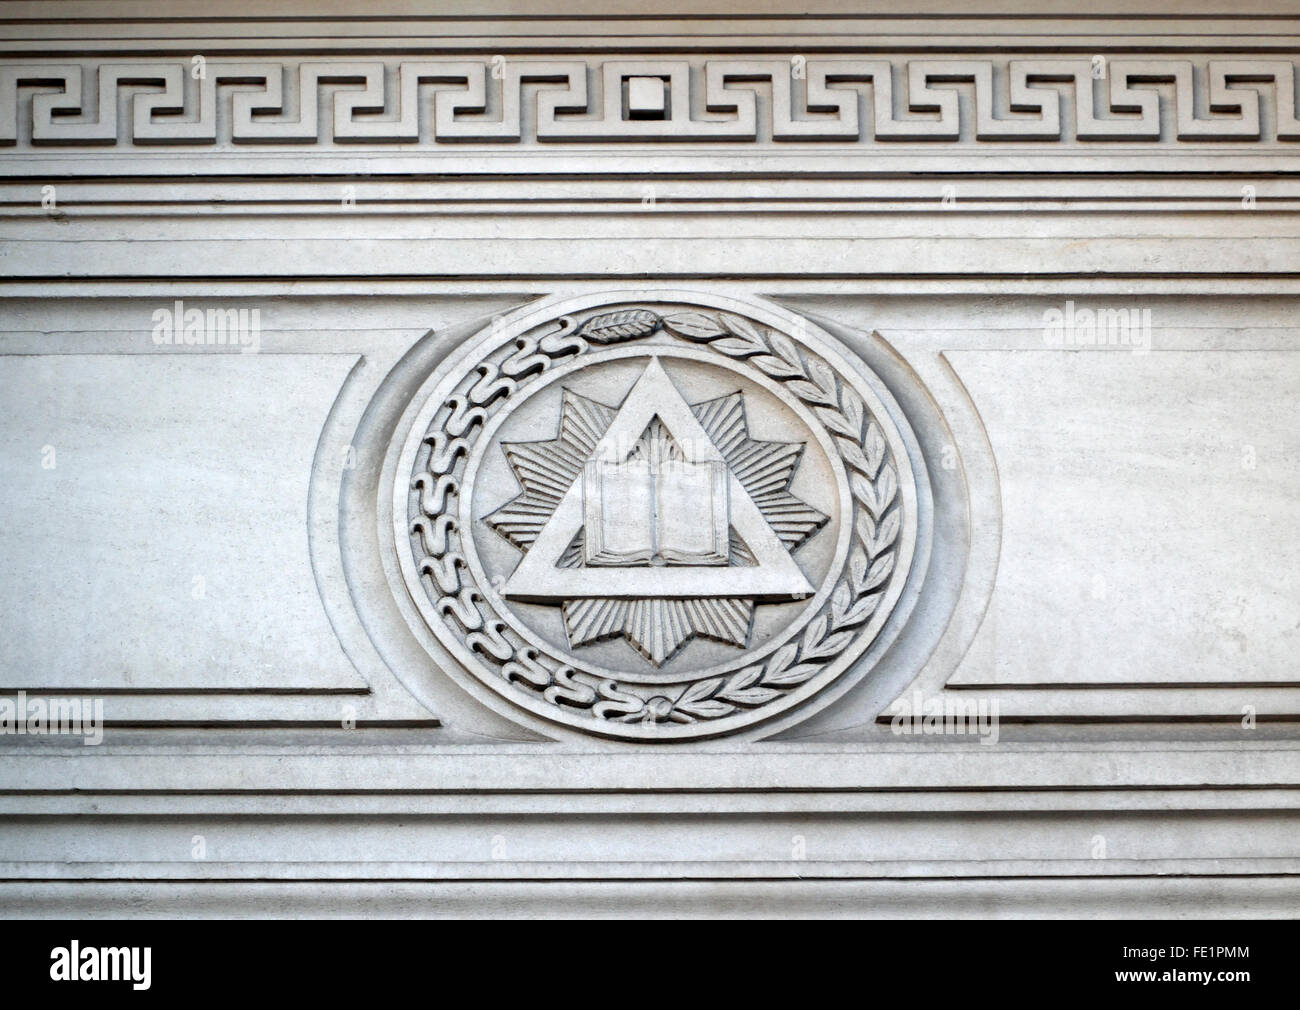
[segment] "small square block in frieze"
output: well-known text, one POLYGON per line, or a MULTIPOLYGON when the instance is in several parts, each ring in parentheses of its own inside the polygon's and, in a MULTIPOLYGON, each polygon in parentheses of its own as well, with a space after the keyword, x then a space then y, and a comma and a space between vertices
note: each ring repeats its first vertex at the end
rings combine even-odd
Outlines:
POLYGON ((658 77, 628 77, 626 81, 628 119, 668 119, 667 83, 658 77))

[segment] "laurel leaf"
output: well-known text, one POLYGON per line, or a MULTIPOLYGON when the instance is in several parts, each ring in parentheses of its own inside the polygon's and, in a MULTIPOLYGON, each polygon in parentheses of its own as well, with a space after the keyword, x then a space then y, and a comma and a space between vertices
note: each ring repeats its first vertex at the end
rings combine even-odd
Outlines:
POLYGON ((765 351, 766 347, 760 333, 749 320, 737 315, 728 313, 725 317, 726 324, 731 332, 754 346, 755 351, 765 351))
POLYGON ((846 611, 851 602, 851 595, 847 584, 841 583, 832 595, 832 613, 841 614, 846 611))
POLYGON ((832 407, 836 406, 835 401, 827 395, 825 391, 813 382, 799 380, 788 382, 788 388, 802 399, 809 403, 832 407))
POLYGON ((743 669, 730 678, 723 691, 719 692, 720 696, 736 691, 743 691, 758 681, 761 676, 763 667, 759 664, 743 669))
POLYGON ((750 363, 758 367, 767 374, 776 378, 791 378, 802 374, 801 370, 791 365, 782 358, 771 355, 762 355, 751 359, 750 363))
POLYGON ((860 595, 864 591, 863 586, 867 570, 867 556, 861 547, 855 547, 850 556, 849 567, 855 595, 860 595))
POLYGON ((834 373, 826 363, 818 358, 810 357, 807 363, 809 373, 813 380, 831 402, 832 405, 838 405, 836 394, 836 384, 834 373))
MULTIPOLYGON (((781 692, 773 689, 757 686, 738 688, 729 687, 718 693, 717 698, 723 698, 736 703, 748 705, 757 705, 765 703, 779 696, 781 692)), ((755 667, 756 672, 761 673, 761 667, 755 667)))
POLYGON ((892 544, 897 537, 900 527, 900 514, 898 510, 894 510, 887 515, 880 525, 877 533, 873 540, 872 556, 879 555, 892 544))
POLYGON ((872 547, 876 539, 877 527, 870 513, 863 509, 858 515, 855 524, 857 535, 870 551, 873 557, 877 552, 872 547))
POLYGON ((696 342, 709 342, 728 335, 728 331, 724 328, 719 321, 705 314, 696 312, 687 312, 663 318, 663 327, 674 335, 696 342))
POLYGON ((863 598, 852 608, 845 612, 837 627, 848 628, 861 623, 873 613, 884 595, 878 593, 863 598))
POLYGON ((703 700, 712 696, 725 682, 722 677, 695 682, 689 685, 679 699, 678 705, 703 700))
POLYGON ((873 515, 879 512, 879 502, 875 485, 860 473, 851 473, 850 478, 850 486, 854 495, 873 515))
POLYGON ((886 443, 878 425, 873 421, 869 426, 863 442, 863 447, 868 463, 868 474, 874 477, 879 466, 883 459, 886 447, 886 443))
POLYGON ((816 647, 805 654, 805 659, 818 659, 827 658, 838 654, 854 636, 854 632, 846 630, 830 635, 816 647))
POLYGON ((786 687, 804 682, 821 668, 820 664, 810 663, 804 663, 790 668, 778 676, 768 676, 764 682, 770 684, 786 687))
POLYGON ((864 412, 864 408, 861 398, 850 388, 846 386, 842 389, 841 400, 841 408, 852 430, 850 437, 856 438, 860 437, 864 412))
POLYGON ((607 344, 625 341, 649 335, 657 329, 661 321, 657 314, 647 309, 632 309, 615 311, 594 316, 583 323, 575 333, 596 344, 607 344))
POLYGON ((773 674, 781 672, 793 662, 798 652, 797 644, 791 643, 777 650, 768 664, 768 674, 765 680, 770 680, 773 674))
POLYGON ((855 448, 858 444, 859 431, 853 428, 850 422, 840 411, 826 407, 817 407, 814 412, 826 427, 836 434, 851 440, 855 448))
POLYGON ((705 700, 696 702, 688 703, 679 702, 675 707, 677 711, 685 712, 700 718, 718 718, 729 714, 735 711, 736 706, 715 700, 705 700))
POLYGON ((841 438, 836 441, 841 455, 850 465, 863 472, 869 472, 870 464, 856 440, 841 438))
POLYGON ((813 647, 816 643, 820 641, 826 632, 827 624, 827 617, 824 615, 811 622, 805 631, 803 638, 805 649, 813 647))
POLYGON ((776 354, 786 362, 791 369, 791 374, 804 375, 799 355, 792 340, 780 332, 772 332, 770 339, 770 343, 776 354))
POLYGON ((880 506, 874 513, 878 520, 893 501, 898 488, 898 483, 896 473, 892 466, 886 465, 880 470, 875 482, 876 496, 880 506))
POLYGON ((733 357, 743 357, 756 354, 767 349, 760 344, 758 346, 740 337, 724 337, 711 342, 710 347, 733 357))
POLYGON ((716 718, 734 711, 735 706, 711 699, 714 694, 725 683, 721 677, 692 683, 683 693, 674 706, 675 710, 704 718, 716 718))
POLYGON ((891 504, 897 491, 897 479, 892 467, 886 466, 881 471, 874 484, 858 473, 850 474, 850 486, 854 495, 873 516, 879 519, 891 504))
POLYGON ((893 569, 894 561, 894 555, 890 553, 882 556, 873 563, 864 583, 864 591, 868 591, 877 587, 885 580, 893 569))

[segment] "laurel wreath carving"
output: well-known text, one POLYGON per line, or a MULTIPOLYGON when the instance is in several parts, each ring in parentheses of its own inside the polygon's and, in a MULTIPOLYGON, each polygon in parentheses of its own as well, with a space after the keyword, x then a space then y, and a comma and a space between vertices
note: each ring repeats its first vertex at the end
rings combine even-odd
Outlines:
POLYGON ((750 321, 732 313, 687 311, 664 316, 643 307, 598 313, 579 323, 566 316, 557 331, 540 338, 520 337, 513 352, 498 365, 487 361, 478 366, 478 379, 466 393, 451 396, 424 437, 428 455, 422 453, 411 486, 418 495, 418 510, 409 527, 419 570, 440 615, 464 628, 466 646, 497 667, 503 680, 542 696, 548 703, 582 711, 600 721, 686 724, 714 720, 767 704, 807 682, 847 647, 879 607, 895 566, 901 519, 898 479, 883 432, 854 390, 840 381, 832 367, 813 355, 802 356, 791 339, 775 330, 765 333, 750 321), (691 682, 673 694, 643 698, 610 679, 583 672, 520 641, 460 572, 465 567, 454 517, 460 457, 466 456, 488 416, 527 381, 595 346, 643 339, 660 331, 747 363, 777 381, 811 409, 828 430, 847 471, 854 504, 852 543, 845 568, 827 602, 799 635, 763 660, 729 675, 691 682))

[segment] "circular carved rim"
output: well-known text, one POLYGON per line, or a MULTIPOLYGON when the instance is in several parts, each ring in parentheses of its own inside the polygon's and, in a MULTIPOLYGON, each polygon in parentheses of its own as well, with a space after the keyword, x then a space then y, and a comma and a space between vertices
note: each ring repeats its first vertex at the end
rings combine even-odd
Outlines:
POLYGON ((543 720, 599 736, 642 741, 698 739, 744 730, 791 712, 835 683, 846 687, 868 671, 848 669, 879 635, 901 594, 912 560, 917 532, 917 495, 907 449, 892 417, 849 353, 813 324, 775 309, 701 293, 650 291, 593 295, 521 310, 473 337, 426 382, 413 401, 421 405, 404 438, 393 493, 393 536, 406 589, 426 625, 461 668, 447 671, 470 692, 509 714, 525 711, 543 720), (480 453, 506 414, 505 405, 528 398, 563 369, 571 372, 590 362, 666 348, 650 339, 672 341, 675 355, 713 361, 776 393, 814 433, 836 472, 841 505, 835 561, 807 607, 770 642, 730 663, 682 674, 677 682, 649 683, 575 661, 573 655, 521 634, 494 590, 469 578, 460 496, 469 497, 480 453))

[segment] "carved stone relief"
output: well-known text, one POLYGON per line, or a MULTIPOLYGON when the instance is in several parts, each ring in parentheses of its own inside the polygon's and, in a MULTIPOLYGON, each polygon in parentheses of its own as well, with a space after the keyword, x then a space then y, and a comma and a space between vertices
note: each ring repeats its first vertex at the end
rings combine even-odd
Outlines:
POLYGON ((810 59, 798 54, 755 59, 679 58, 600 60, 547 58, 318 60, 214 58, 205 62, 200 76, 189 59, 0 64, 0 145, 19 141, 21 119, 30 115, 30 142, 36 145, 212 145, 224 140, 240 144, 383 144, 638 141, 706 142, 759 140, 837 142, 1078 141, 1171 142, 1300 140, 1294 63, 1288 59, 1188 58, 857 58, 844 55, 810 59), (130 121, 118 122, 119 91, 127 98, 130 121), (423 89, 430 92, 431 115, 422 115, 423 89), (969 105, 959 99, 964 86, 974 89, 969 105), (1162 108, 1175 126, 1162 129, 1162 108))
POLYGON ((917 490, 897 421, 845 349, 805 320, 796 326, 661 295, 638 302, 593 300, 562 314, 521 313, 473 339, 426 382, 398 462, 393 515, 396 550, 405 584, 425 623, 455 660, 452 676, 545 720, 600 735, 641 741, 715 736, 755 725, 807 703, 830 685, 866 674, 853 665, 887 622, 909 573, 917 538, 917 490))

